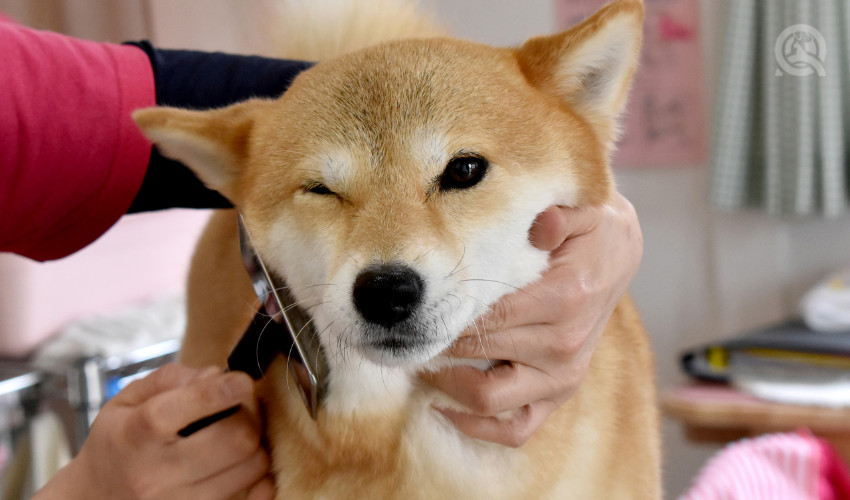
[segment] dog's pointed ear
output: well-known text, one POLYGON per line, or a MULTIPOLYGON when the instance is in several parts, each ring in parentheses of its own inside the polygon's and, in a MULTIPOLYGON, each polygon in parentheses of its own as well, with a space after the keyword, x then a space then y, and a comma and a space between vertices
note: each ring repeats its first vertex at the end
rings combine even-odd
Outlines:
POLYGON ((625 106, 626 99, 638 61, 642 36, 643 4, 642 0, 619 0, 609 4, 577 26, 557 35, 533 38, 514 51, 521 69, 530 83, 541 90, 554 95, 566 102, 590 124, 610 149, 619 136, 618 118, 625 106))
POLYGON ((217 190, 232 201, 233 188, 247 153, 250 132, 255 122, 255 112, 263 101, 250 100, 224 108, 205 111, 198 111, 167 107, 156 107, 137 110, 131 116, 147 138, 152 141, 164 156, 181 162, 191 169, 209 188, 217 190))

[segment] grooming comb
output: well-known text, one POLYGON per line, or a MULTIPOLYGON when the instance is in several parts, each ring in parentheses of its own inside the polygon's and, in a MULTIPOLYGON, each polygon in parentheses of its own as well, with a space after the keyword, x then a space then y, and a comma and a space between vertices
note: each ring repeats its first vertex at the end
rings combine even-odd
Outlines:
MULTIPOLYGON (((326 389, 327 362, 311 319, 308 314, 299 307, 285 282, 269 272, 267 267, 255 251, 250 235, 241 214, 239 214, 238 221, 241 255, 252 282, 255 291, 266 314, 266 323, 274 322, 285 330, 285 334, 273 332, 280 349, 276 351, 286 356, 291 373, 296 377, 301 395, 312 418, 315 419, 326 389)), ((270 335, 266 331, 263 336, 270 335)))
MULTIPOLYGON (((296 381, 302 398, 311 416, 315 420, 326 389, 327 362, 309 315, 299 307, 285 282, 270 273, 266 265, 256 253, 241 214, 238 214, 238 225, 241 255, 256 294, 260 301, 260 307, 240 340, 229 356, 227 362, 229 370, 243 371, 256 380, 262 377, 270 364, 280 354, 286 356, 290 374, 296 381)), ((184 437, 236 413, 240 406, 235 406, 196 421, 180 430, 178 434, 184 437)))

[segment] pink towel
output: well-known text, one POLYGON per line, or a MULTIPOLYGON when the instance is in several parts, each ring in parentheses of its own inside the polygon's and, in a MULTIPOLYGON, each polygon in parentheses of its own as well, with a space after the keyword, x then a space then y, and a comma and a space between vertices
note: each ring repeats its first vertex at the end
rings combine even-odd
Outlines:
POLYGON ((699 474, 691 488, 680 500, 850 500, 850 472, 833 448, 807 431, 793 433, 768 434, 757 438, 746 439, 730 444, 713 457, 699 474))

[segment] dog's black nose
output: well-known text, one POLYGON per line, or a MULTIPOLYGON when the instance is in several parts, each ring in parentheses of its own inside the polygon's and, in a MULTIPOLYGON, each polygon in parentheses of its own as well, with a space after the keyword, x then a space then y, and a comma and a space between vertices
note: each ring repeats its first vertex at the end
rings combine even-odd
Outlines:
POLYGON ((362 271, 354 281, 353 290, 353 298, 355 306, 365 320, 379 324, 388 328, 408 318, 421 300, 424 288, 424 282, 417 272, 405 266, 396 264, 378 266, 362 271))

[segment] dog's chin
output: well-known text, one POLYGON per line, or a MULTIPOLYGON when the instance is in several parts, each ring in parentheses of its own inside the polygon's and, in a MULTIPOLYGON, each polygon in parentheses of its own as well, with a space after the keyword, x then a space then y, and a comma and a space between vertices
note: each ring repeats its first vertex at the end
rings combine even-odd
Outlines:
POLYGON ((408 367, 415 368, 427 363, 445 350, 447 342, 442 339, 412 338, 408 336, 396 335, 388 332, 380 336, 368 336, 358 345, 358 349, 364 358, 380 366, 395 367, 408 367))

